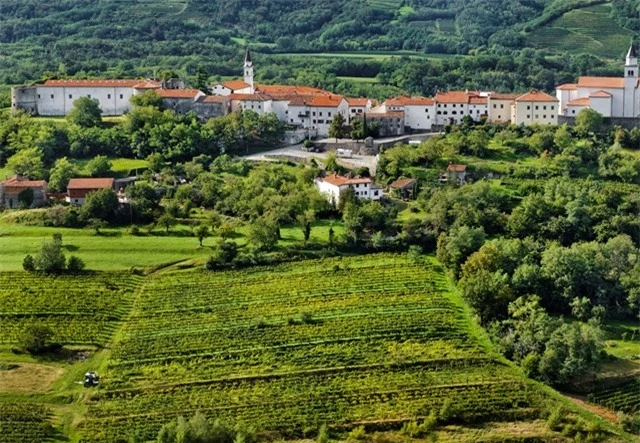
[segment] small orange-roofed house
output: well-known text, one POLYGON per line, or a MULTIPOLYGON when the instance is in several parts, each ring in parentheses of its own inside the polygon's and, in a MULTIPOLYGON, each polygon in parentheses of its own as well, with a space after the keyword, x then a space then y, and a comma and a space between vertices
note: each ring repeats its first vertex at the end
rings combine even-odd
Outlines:
POLYGON ((558 125, 558 114, 559 100, 555 97, 541 91, 535 90, 529 92, 521 95, 515 99, 515 111, 513 123, 518 125, 522 124, 527 125, 537 124, 542 125, 558 125))
POLYGON ((87 195, 92 192, 102 189, 114 189, 114 185, 115 181, 114 178, 74 178, 69 181, 67 188, 67 194, 66 201, 75 205, 82 205, 85 201, 87 195))
POLYGON ((0 207, 11 209, 27 205, 32 208, 44 205, 46 202, 47 182, 43 180, 29 180, 28 178, 18 175, 12 177, 0 182, 0 207))
POLYGON ((325 195, 330 203, 338 205, 340 200, 340 193, 345 190, 351 188, 357 198, 376 201, 380 200, 382 196, 382 192, 375 184, 371 178, 365 177, 358 177, 352 178, 338 175, 334 173, 325 177, 320 177, 315 180, 315 185, 320 192, 325 195))

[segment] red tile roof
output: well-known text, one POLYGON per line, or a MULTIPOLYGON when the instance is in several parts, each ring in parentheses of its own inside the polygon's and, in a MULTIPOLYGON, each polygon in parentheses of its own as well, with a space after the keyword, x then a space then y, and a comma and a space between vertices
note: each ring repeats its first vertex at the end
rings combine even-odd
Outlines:
POLYGON ((30 180, 25 177, 16 175, 12 177, 1 182, 0 183, 6 186, 6 187, 19 188, 46 187, 47 182, 43 180, 30 180))
POLYGON ((516 101, 531 102, 558 102, 557 98, 546 93, 537 90, 533 90, 516 98, 516 101))
POLYGON ((261 91, 272 95, 275 94, 308 94, 306 95, 315 94, 330 94, 330 92, 315 87, 303 86, 279 85, 256 85, 255 87, 256 91, 261 91))
POLYGON ((557 87, 555 88, 558 90, 577 90, 578 85, 576 84, 564 84, 557 87))
POLYGON ((72 178, 69 182, 67 189, 92 189, 113 188, 114 182, 114 178, 72 178))
POLYGON ((210 95, 206 95, 198 98, 197 101, 200 103, 225 103, 226 101, 226 97, 220 96, 210 95))
POLYGON ((589 97, 602 98, 608 98, 612 97, 612 94, 602 90, 599 90, 589 95, 589 97))
POLYGON ((247 97, 251 95, 252 94, 240 93, 233 93, 229 95, 228 94, 227 99, 232 100, 242 100, 247 97))
POLYGON ((160 96, 164 98, 175 99, 195 99, 199 95, 204 95, 203 92, 197 89, 158 89, 157 91, 160 96))
POLYGON ((449 164, 447 168, 447 171, 450 172, 462 172, 466 171, 466 165, 454 164, 449 164))
POLYGON ((519 96, 523 94, 509 94, 495 93, 491 93, 489 97, 490 97, 491 100, 514 100, 519 96))
POLYGON ((469 103, 471 97, 479 97, 478 93, 474 91, 450 91, 446 92, 438 92, 435 97, 435 101, 439 103, 469 103))
POLYGON ((289 98, 289 105, 292 106, 305 106, 311 102, 314 96, 310 95, 294 95, 289 98))
POLYGON ((344 98, 340 95, 327 95, 321 94, 323 95, 314 95, 309 103, 309 106, 316 107, 332 107, 330 108, 338 107, 344 98))
MULTIPOLYGON (((400 119, 404 118, 404 111, 390 111, 386 112, 371 112, 366 114, 366 117, 369 119, 396 118, 400 118, 400 119)), ((355 117, 359 117, 359 114, 358 116, 355 117)))
POLYGON ((389 99, 385 102, 387 106, 399 107, 403 106, 412 105, 422 105, 429 106, 435 103, 432 98, 420 97, 419 96, 413 97, 403 96, 399 96, 394 98, 389 99))
POLYGON ((603 88, 624 88, 624 78, 620 77, 589 77, 583 76, 579 78, 578 83, 578 87, 603 88))
POLYGON ((365 98, 353 98, 347 97, 346 99, 350 107, 365 107, 369 104, 370 100, 371 99, 365 98))
POLYGON ((401 189, 409 186, 415 184, 416 180, 412 178, 403 178, 396 180, 389 185, 391 187, 397 189, 401 189))
POLYGON ((567 103, 568 106, 589 106, 590 102, 590 101, 589 97, 583 97, 585 98, 580 98, 572 100, 568 102, 567 103))
POLYGON ((488 100, 487 97, 475 96, 471 96, 469 99, 469 103, 472 104, 487 104, 488 100))
POLYGON ((256 93, 252 94, 243 94, 242 93, 243 97, 238 99, 241 101, 267 101, 273 99, 270 95, 262 93, 256 93))
POLYGON ((68 79, 64 80, 49 80, 45 81, 44 86, 51 87, 123 87, 129 87, 133 88, 137 85, 141 84, 141 80, 130 79, 112 80, 89 80, 68 79))
POLYGON ((334 173, 323 178, 322 181, 329 183, 335 186, 341 186, 355 184, 370 184, 374 182, 370 178, 360 177, 351 178, 338 175, 334 173))
POLYGON ((146 80, 146 81, 139 83, 134 86, 135 89, 157 89, 161 87, 161 83, 153 80, 146 80))
POLYGON ((236 79, 238 80, 233 80, 225 82, 222 83, 223 86, 233 91, 248 88, 250 88, 250 85, 242 80, 236 79))

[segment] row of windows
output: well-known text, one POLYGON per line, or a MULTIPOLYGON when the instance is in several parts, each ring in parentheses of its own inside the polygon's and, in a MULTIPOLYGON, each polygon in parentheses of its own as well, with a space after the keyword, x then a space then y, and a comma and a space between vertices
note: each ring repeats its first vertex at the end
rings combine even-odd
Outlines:
MULTIPOLYGON (((504 104, 500 104, 500 109, 504 109, 504 104)), ((495 104, 493 104, 493 109, 496 109, 497 105, 495 104)))
MULTIPOLYGON (((112 95, 111 94, 107 94, 107 99, 111 99, 112 97, 112 95)), ((51 99, 55 99, 55 95, 51 93, 50 97, 51 99)), ((119 99, 124 99, 124 98, 123 94, 119 94, 119 99)), ((73 99, 73 94, 69 94, 68 97, 69 99, 73 99)), ((41 94, 38 94, 38 99, 42 99, 41 94)), ((88 98, 92 98, 91 94, 88 94, 87 96, 88 98)))
MULTIPOLYGON (((535 110, 539 110, 539 106, 537 104, 535 107, 535 110)), ((545 104, 543 107, 543 110, 547 110, 547 106, 545 104)), ((527 105, 527 110, 530 110, 531 108, 531 106, 529 105, 527 105)), ((554 110, 554 106, 550 106, 551 111, 552 110, 554 110)))
MULTIPOLYGON (((539 115, 537 113, 534 117, 535 119, 539 119, 539 115)), ((547 115, 546 114, 542 116, 543 119, 547 119, 547 115)), ((528 119, 530 119, 531 116, 528 113, 527 118, 528 119)))
MULTIPOLYGON (((448 115, 448 111, 437 111, 437 114, 440 115, 448 115)), ((457 112, 459 112, 454 110, 450 112, 453 115, 457 115, 457 112)), ((462 115, 464 114, 464 110, 460 110, 460 115, 462 115)), ((471 115, 473 114, 473 110, 469 110, 469 115, 471 115)), ((478 115, 480 114, 480 110, 476 110, 476 114, 478 115)))

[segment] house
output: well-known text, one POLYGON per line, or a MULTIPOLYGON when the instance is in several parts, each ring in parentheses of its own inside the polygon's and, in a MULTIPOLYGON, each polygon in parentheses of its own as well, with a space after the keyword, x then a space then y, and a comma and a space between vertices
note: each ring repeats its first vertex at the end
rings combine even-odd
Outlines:
POLYGON ((404 200, 412 199, 415 198, 416 193, 417 189, 417 180, 410 178, 403 178, 393 181, 389 186, 398 196, 404 200))
POLYGON ((314 182, 317 189, 326 196, 330 203, 338 205, 340 198, 340 193, 345 190, 351 188, 354 192, 356 197, 363 199, 376 201, 381 199, 382 191, 376 186, 371 178, 361 177, 351 178, 334 174, 321 178, 317 178, 314 182))
POLYGON ((429 131, 435 123, 435 103, 434 99, 422 97, 414 97, 400 96, 388 100, 379 107, 374 109, 373 112, 383 113, 392 112, 396 113, 401 111, 404 115, 404 125, 406 129, 421 131, 429 131))
POLYGON ((32 208, 44 205, 47 200, 47 182, 43 180, 29 180, 28 178, 17 175, 1 182, 0 183, 0 206, 10 209, 17 208, 27 204, 32 208))
POLYGON ((476 91, 450 91, 446 92, 438 92, 434 98, 436 109, 435 124, 439 126, 444 126, 450 124, 460 124, 465 116, 470 116, 474 121, 478 122, 488 117, 488 97, 489 93, 483 93, 476 91))
POLYGON ((522 124, 527 125, 537 124, 542 125, 558 125, 558 113, 559 101, 557 98, 538 90, 532 90, 525 94, 521 95, 515 99, 515 121, 511 122, 518 125, 522 124))
POLYGON ((361 97, 359 98, 351 98, 347 97, 346 100, 348 104, 348 118, 346 119, 346 123, 349 124, 353 118, 360 116, 370 111, 372 107, 372 102, 370 99, 361 97))
POLYGON ((467 169, 466 165, 456 164, 449 164, 445 173, 441 175, 440 180, 442 182, 457 182, 460 184, 466 183, 466 176, 467 174, 466 169, 467 169))
POLYGON ((621 117, 628 118, 640 116, 640 106, 639 101, 640 93, 638 58, 635 47, 631 45, 625 58, 624 77, 602 77, 580 76, 577 83, 564 84, 556 87, 556 96, 559 102, 558 113, 564 116, 573 117, 581 110, 587 108, 595 110, 606 117, 621 117))
POLYGON ((504 94, 491 92, 487 97, 488 111, 488 120, 497 123, 510 123, 515 120, 514 116, 515 112, 515 101, 521 94, 504 94))
POLYGON ((82 205, 89 193, 102 189, 114 189, 115 181, 113 178, 74 178, 69 181, 67 188, 67 193, 66 202, 77 205, 82 205))
POLYGON ((378 129, 378 135, 381 137, 385 137, 401 135, 405 134, 405 113, 398 111, 389 111, 387 112, 372 112, 354 117, 352 117, 352 122, 360 118, 366 118, 368 124, 375 122, 378 129))
POLYGON ((194 103, 200 98, 206 97, 206 94, 197 89, 159 89, 155 91, 163 98, 163 106, 167 109, 173 110, 179 113, 183 113, 194 110, 194 103))

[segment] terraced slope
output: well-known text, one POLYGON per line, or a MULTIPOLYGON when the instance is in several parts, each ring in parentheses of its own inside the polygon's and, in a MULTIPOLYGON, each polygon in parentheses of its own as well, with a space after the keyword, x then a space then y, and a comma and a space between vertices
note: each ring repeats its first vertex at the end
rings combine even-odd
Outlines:
POLYGON ((430 411, 439 411, 445 402, 452 402, 458 421, 531 419, 539 416, 545 397, 510 369, 492 357, 476 335, 457 299, 448 292, 443 273, 434 260, 422 265, 411 264, 404 256, 379 255, 375 256, 312 261, 241 271, 214 273, 194 271, 152 276, 138 295, 132 314, 113 346, 110 365, 104 376, 104 389, 90 399, 87 417, 81 428, 84 442, 113 441, 125 437, 133 427, 143 430, 143 437, 153 438, 160 426, 176 416, 197 412, 289 436, 298 436, 327 422, 336 426, 363 423, 382 425, 428 415, 430 411))

